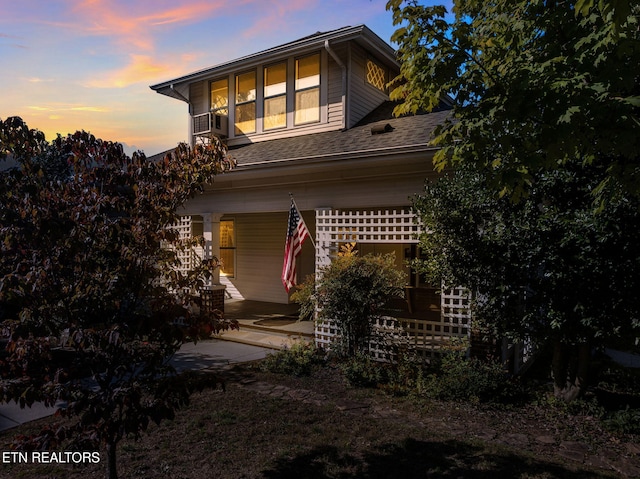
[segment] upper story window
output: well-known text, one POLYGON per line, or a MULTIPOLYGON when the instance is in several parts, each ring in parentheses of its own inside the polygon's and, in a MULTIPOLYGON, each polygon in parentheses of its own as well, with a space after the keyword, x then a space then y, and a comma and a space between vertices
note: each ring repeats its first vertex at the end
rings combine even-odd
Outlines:
POLYGON ((235 134, 243 134, 254 133, 256 130, 256 71, 252 71, 241 74, 235 76, 235 134))
POLYGON ((294 124, 297 125, 320 121, 320 53, 303 57, 295 60, 295 107, 294 124))
POLYGON ((229 82, 227 78, 211 82, 211 111, 217 114, 228 116, 228 104, 229 82))
POLYGON ((321 118, 321 53, 315 53, 308 55, 264 65, 258 68, 215 80, 210 82, 209 87, 210 103, 209 108, 212 113, 233 118, 235 136, 266 132, 320 122, 321 118), (259 123, 258 116, 262 119, 259 123))
POLYGON ((387 77, 387 70, 382 66, 373 60, 368 58, 366 65, 366 82, 381 91, 386 93, 387 77))
POLYGON ((287 68, 286 62, 268 66, 264 68, 264 106, 263 129, 267 130, 286 127, 287 68))

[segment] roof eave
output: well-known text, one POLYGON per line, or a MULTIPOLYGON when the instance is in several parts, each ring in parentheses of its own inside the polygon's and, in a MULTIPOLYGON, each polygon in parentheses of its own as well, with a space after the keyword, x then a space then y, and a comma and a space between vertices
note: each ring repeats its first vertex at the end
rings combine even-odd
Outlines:
POLYGON ((305 38, 220 64, 215 66, 203 69, 174 79, 150 86, 152 90, 171 97, 181 99, 173 94, 172 87, 186 83, 190 83, 214 76, 223 75, 241 69, 249 68, 264 61, 264 59, 288 55, 295 55, 305 51, 324 46, 326 40, 333 44, 359 38, 374 48, 385 57, 387 61, 396 63, 395 52, 392 47, 379 37, 365 25, 361 25, 354 27, 348 27, 305 38))
POLYGON ((244 163, 234 168, 237 170, 242 170, 271 168, 289 165, 293 162, 302 163, 306 164, 316 162, 343 161, 346 159, 357 159, 379 157, 385 157, 425 153, 438 151, 441 147, 435 147, 430 143, 420 143, 422 144, 407 145, 385 148, 378 148, 374 149, 325 154, 321 154, 309 156, 266 161, 244 163))

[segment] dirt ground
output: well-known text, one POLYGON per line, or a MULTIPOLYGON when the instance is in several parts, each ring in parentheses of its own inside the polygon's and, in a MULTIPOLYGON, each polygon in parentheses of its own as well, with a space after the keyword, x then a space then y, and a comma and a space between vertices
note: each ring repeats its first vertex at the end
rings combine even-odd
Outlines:
MULTIPOLYGON (((194 395, 190 405, 179 412, 175 419, 152 427, 139 441, 125 440, 119 446, 118 468, 120 478, 170 478, 174 479, 249 478, 340 478, 401 479, 416 478, 520 478, 524 479, 640 477, 640 446, 636 437, 614 435, 604 430, 597 419, 587 416, 570 416, 543 405, 523 408, 493 407, 392 397, 378 390, 348 387, 337 368, 323 367, 312 376, 299 378, 260 372, 257 368, 245 365, 225 372, 226 390, 210 390, 194 395)), ((104 462, 96 464, 0 464, 0 478, 87 479, 104 476, 104 462)), ((54 417, 1 433, 2 451, 7 451, 14 434, 30 434, 54 417)))

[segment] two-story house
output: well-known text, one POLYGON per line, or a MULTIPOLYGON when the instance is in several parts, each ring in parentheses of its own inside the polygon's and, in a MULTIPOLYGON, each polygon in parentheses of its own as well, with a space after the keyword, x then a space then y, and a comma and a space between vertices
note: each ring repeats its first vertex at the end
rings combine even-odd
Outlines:
MULTIPOLYGON (((342 242, 355 241, 360 254, 395 252, 398 267, 407 272, 407 316, 434 323, 426 329, 441 330, 445 321, 439 294, 410 272, 405 262, 417 253, 416 225, 410 208, 412 196, 422 190, 425 180, 436 176, 431 160, 435 150, 429 143, 433 128, 447 117, 446 108, 427 114, 394 118, 386 84, 400 72, 394 49, 364 25, 319 33, 152 86, 156 92, 187 103, 190 115, 189 132, 190 142, 206 141, 212 133, 223 137, 238 167, 217 178, 204 194, 190 201, 185 212, 187 234, 205 234, 211 253, 224 260, 219 280, 233 297, 287 304, 289 297, 280 280, 291 193, 316 243, 306 242, 298 262, 298 283, 328 262, 342 242)), ((445 297, 444 308, 455 312, 456 298, 450 305, 445 297)), ((323 331, 315 332, 322 343, 323 331)))

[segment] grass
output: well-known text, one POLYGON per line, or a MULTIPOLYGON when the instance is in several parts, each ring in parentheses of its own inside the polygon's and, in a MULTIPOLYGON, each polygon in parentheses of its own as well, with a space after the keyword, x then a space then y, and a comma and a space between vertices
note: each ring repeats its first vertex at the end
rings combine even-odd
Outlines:
MULTIPOLYGON (((497 409, 457 402, 419 401, 405 397, 392 397, 378 390, 348 387, 339 368, 319 367, 308 378, 267 373, 257 367, 243 366, 228 372, 226 391, 208 390, 193 396, 190 405, 178 413, 175 419, 153 427, 138 441, 124 440, 119 447, 118 465, 120 478, 225 479, 253 478, 262 479, 369 478, 490 478, 501 477, 531 479, 567 478, 572 479, 625 477, 612 468, 621 463, 628 468, 639 458, 628 448, 637 438, 605 432, 587 416, 569 416, 548 406, 508 409, 497 409), (560 445, 562 441, 581 442, 589 450, 585 461, 567 460, 560 445), (551 444, 539 442, 536 437, 555 437, 551 444)), ((85 479, 105 477, 102 463, 82 466, 62 465, 0 464, 0 478, 85 479)), ((29 434, 55 418, 48 418, 1 434, 2 450, 7 450, 12 437, 17 434, 29 434)))

